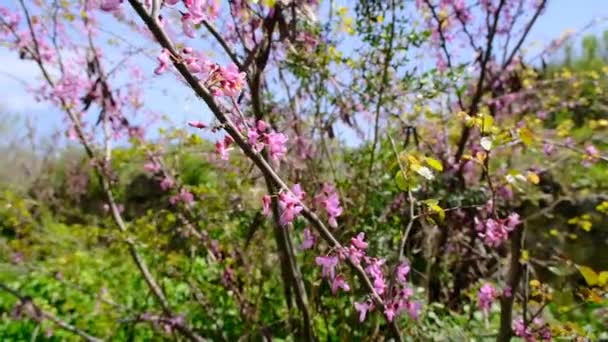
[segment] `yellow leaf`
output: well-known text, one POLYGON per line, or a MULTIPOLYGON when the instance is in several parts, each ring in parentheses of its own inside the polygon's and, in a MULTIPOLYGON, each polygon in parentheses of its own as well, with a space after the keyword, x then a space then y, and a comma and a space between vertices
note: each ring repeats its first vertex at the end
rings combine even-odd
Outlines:
POLYGON ((488 114, 484 114, 483 117, 482 124, 484 133, 489 131, 493 128, 494 120, 492 116, 488 114))
POLYGON ((443 167, 441 162, 439 160, 429 157, 426 158, 426 163, 432 168, 438 171, 443 171, 443 167))
POLYGON ((580 265, 578 266, 579 272, 584 276, 585 280, 589 286, 593 286, 598 284, 598 274, 592 269, 589 267, 580 265))
POLYGON ((533 134, 528 128, 524 127, 523 127, 519 129, 519 136, 522 142, 527 146, 531 146, 533 142, 533 134))
POLYGON ((527 262, 529 259, 529 251, 527 250, 522 250, 521 255, 521 261, 523 262, 527 262))
POLYGON ((438 205, 434 204, 431 205, 429 205, 429 207, 433 212, 437 213, 440 219, 443 220, 445 217, 445 210, 438 205))
POLYGON ((581 221, 579 224, 580 228, 588 232, 591 230, 592 226, 592 222, 588 221, 581 221))
POLYGON ((540 180, 539 176, 535 173, 531 171, 528 171, 527 176, 528 181, 532 182, 531 183, 536 185, 537 184, 541 181, 540 180))
POLYGON ((601 286, 606 286, 604 285, 608 284, 608 271, 601 271, 598 277, 598 285, 601 286))

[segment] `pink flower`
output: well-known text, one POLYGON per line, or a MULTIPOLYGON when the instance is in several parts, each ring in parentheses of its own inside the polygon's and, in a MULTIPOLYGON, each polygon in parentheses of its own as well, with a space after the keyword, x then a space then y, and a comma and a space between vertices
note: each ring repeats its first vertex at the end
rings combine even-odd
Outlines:
POLYGON ((259 152, 264 148, 264 144, 260 142, 259 141, 260 136, 257 130, 251 128, 248 132, 248 143, 253 147, 255 151, 259 152))
POLYGON ((190 38, 194 38, 196 37, 195 32, 195 26, 194 28, 195 23, 193 20, 192 16, 190 13, 186 13, 182 15, 181 21, 182 25, 182 29, 185 35, 190 38))
POLYGON ((595 146, 591 144, 587 144, 584 149, 585 153, 583 157, 583 166, 588 167, 595 163, 599 160, 600 155, 599 151, 595 146))
POLYGON ((300 200, 303 200, 306 193, 302 190, 301 185, 296 183, 296 184, 293 185, 291 190, 294 195, 300 200))
POLYGON ((478 293, 478 305, 481 311, 488 311, 494 301, 498 296, 498 291, 489 283, 485 283, 480 289, 478 293))
POLYGON ((374 308, 373 304, 368 301, 361 303, 360 302, 356 302, 354 303, 355 309, 359 314, 359 318, 360 322, 364 321, 368 312, 370 312, 374 308))
POLYGON ((367 247, 368 245, 365 241, 364 243, 365 233, 362 232, 358 234, 356 238, 351 238, 351 244, 358 249, 363 250, 365 250, 367 247))
POLYGON ((259 132, 265 132, 268 128, 268 124, 264 122, 266 121, 260 120, 258 120, 256 124, 256 127, 259 132))
POLYGON ((346 250, 346 254, 351 261, 355 264, 360 264, 361 260, 365 257, 365 255, 364 251, 357 248, 351 245, 346 250))
POLYGON ((405 283, 407 279, 407 275, 408 275, 410 271, 410 265, 404 262, 400 264, 397 268, 396 273, 396 277, 399 282, 403 284, 405 283))
POLYGON ((421 308, 422 310, 422 305, 420 302, 416 301, 408 301, 406 305, 406 311, 407 309, 409 315, 413 320, 417 320, 420 314, 421 308))
POLYGON ((262 211, 265 216, 269 216, 271 212, 270 210, 271 200, 270 196, 266 195, 264 195, 262 199, 263 203, 263 211, 262 211))
POLYGON ((315 258, 315 260, 316 264, 322 267, 322 276, 329 279, 334 279, 335 275, 335 269, 338 263, 338 258, 334 256, 319 256, 315 258))
POLYGON ((244 85, 245 85, 246 75, 244 72, 240 72, 235 64, 231 63, 228 67, 219 69, 222 78, 220 81, 219 87, 223 94, 227 96, 232 97, 238 96, 244 85))
POLYGON ((149 172, 154 173, 158 172, 161 168, 160 164, 159 164, 155 162, 148 162, 143 165, 143 167, 144 169, 149 172))
POLYGON ((323 207, 327 213, 328 217, 329 225, 334 228, 337 228, 338 225, 336 219, 338 217, 342 214, 343 210, 340 204, 339 197, 335 189, 332 184, 325 183, 320 193, 315 196, 315 203, 319 206, 323 207))
POLYGON ((503 290, 503 294, 502 292, 503 297, 508 298, 512 296, 512 288, 510 286, 506 286, 503 290))
POLYGON ((215 145, 216 149, 216 152, 220 155, 220 159, 224 160, 228 160, 229 158, 229 153, 228 153, 231 149, 229 147, 233 141, 233 139, 228 135, 226 135, 223 140, 219 141, 217 141, 215 145))
POLYGON ((534 340, 532 334, 529 329, 524 323, 523 318, 519 318, 513 321, 513 330, 516 336, 523 338, 526 342, 534 340))
POLYGON ((170 55, 169 51, 167 49, 163 49, 161 53, 157 58, 157 59, 159 63, 158 67, 153 72, 157 75, 159 75, 165 72, 168 68, 171 62, 170 55))
POLYGON ((185 189, 183 187, 180 191, 180 193, 176 195, 171 197, 169 200, 172 205, 174 205, 180 202, 180 201, 186 204, 190 204, 193 202, 194 198, 192 194, 188 191, 185 189))
POLYGON ((396 311, 395 304, 391 303, 387 304, 386 303, 384 313, 386 317, 389 322, 392 322, 394 318, 396 315, 396 311))
POLYGON ((121 0, 101 0, 100 7, 101 10, 110 12, 113 11, 117 10, 119 8, 123 1, 121 0))
POLYGON ((185 58, 184 59, 184 63, 185 63, 188 70, 189 71, 194 74, 201 73, 202 71, 203 70, 197 57, 187 57, 185 58))
POLYGON ((519 214, 515 213, 512 213, 508 215, 506 226, 508 231, 511 231, 517 227, 521 222, 519 214))
POLYGON ((295 218, 303 209, 300 203, 303 199, 305 195, 305 193, 301 188, 299 184, 295 184, 292 188, 290 192, 282 192, 279 196, 279 206, 281 210, 281 215, 279 221, 281 225, 285 226, 292 222, 295 218))
POLYGON ((217 0, 186 0, 185 3, 186 7, 189 11, 193 18, 197 23, 201 21, 206 18, 213 19, 217 17, 219 13, 219 5, 217 0))
POLYGON ((189 121, 187 124, 192 127, 200 129, 203 129, 207 127, 203 122, 199 121, 189 121))
POLYGON ((272 132, 264 135, 267 146, 268 146, 270 158, 273 160, 279 160, 284 156, 287 151, 286 142, 287 144, 288 139, 286 135, 281 133, 272 132))
POLYGON ((294 198, 291 194, 285 193, 279 195, 279 204, 282 211, 280 218, 280 224, 284 226, 290 224, 301 211, 303 209, 300 205, 298 200, 294 198))
MULTIPOLYGON (((21 18, 18 12, 12 12, 8 8, 0 6, 0 16, 1 14, 3 20, 10 29, 16 29, 19 24, 21 18)), ((0 34, 2 32, 1 28, 0 30, 0 34)))
POLYGON ((309 228, 305 228, 303 232, 304 239, 303 240, 301 247, 302 250, 307 250, 313 247, 316 242, 317 237, 315 236, 309 228))
POLYGON ((174 5, 181 1, 182 0, 164 0, 164 3, 167 5, 174 5))
POLYGON ((160 183, 161 190, 166 191, 170 189, 174 186, 175 183, 173 179, 169 177, 164 177, 160 183))
POLYGON ((543 148, 543 152, 546 156, 550 156, 554 153, 555 149, 555 146, 552 144, 548 143, 544 143, 543 148))
POLYGON ((333 280, 331 286, 332 294, 336 294, 339 289, 341 289, 347 293, 350 289, 349 285, 346 283, 342 275, 337 275, 333 280))
POLYGON ((479 235, 483 240, 485 244, 491 247, 498 247, 505 241, 508 239, 508 233, 514 229, 520 222, 519 217, 515 212, 506 220, 508 224, 504 225, 504 220, 496 220, 491 218, 484 221, 475 217, 475 225, 479 235))
POLYGON ((375 291, 380 295, 384 294, 386 287, 387 287, 383 276, 379 276, 374 279, 373 284, 375 291))

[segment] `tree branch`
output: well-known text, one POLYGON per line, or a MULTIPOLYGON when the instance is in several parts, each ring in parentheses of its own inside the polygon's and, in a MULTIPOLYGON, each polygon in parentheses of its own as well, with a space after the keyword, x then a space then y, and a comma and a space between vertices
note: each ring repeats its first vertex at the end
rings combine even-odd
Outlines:
MULTIPOLYGON (((137 0, 129 0, 130 4, 134 9, 163 48, 167 49, 172 57, 172 62, 178 71, 196 94, 203 99, 211 111, 223 126, 226 131, 233 139, 247 157, 251 159, 261 172, 270 178, 278 188, 289 192, 291 191, 284 181, 276 174, 272 168, 264 158, 247 143, 247 141, 232 122, 228 118, 224 112, 216 102, 212 94, 199 81, 195 76, 190 73, 187 67, 179 57, 180 54, 166 34, 152 19, 137 0)), ((304 203, 300 203, 303 209, 301 213, 304 218, 318 231, 322 238, 334 248, 343 248, 342 246, 316 214, 309 208, 304 203)), ((371 281, 362 266, 354 263, 348 258, 349 263, 358 275, 364 286, 370 294, 374 302, 380 307, 384 306, 382 299, 375 290, 371 281)), ((400 341, 401 339, 400 332, 395 322, 393 321, 388 324, 400 341)))

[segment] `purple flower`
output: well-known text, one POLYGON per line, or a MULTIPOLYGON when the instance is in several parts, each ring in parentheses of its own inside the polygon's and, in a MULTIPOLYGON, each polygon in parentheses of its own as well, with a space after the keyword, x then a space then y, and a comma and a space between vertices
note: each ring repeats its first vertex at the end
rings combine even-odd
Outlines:
POLYGON ((333 280, 331 286, 332 294, 336 294, 339 289, 341 289, 346 292, 347 292, 351 289, 344 279, 342 275, 337 275, 333 280))
POLYGON ((325 183, 320 193, 315 196, 315 201, 316 205, 324 208, 328 216, 329 225, 334 228, 337 228, 338 225, 336 219, 338 217, 342 214, 343 210, 340 204, 339 197, 333 185, 325 183))
POLYGON ((498 296, 497 290, 496 290, 491 283, 487 283, 482 286, 478 292, 478 305, 481 311, 488 311, 494 301, 498 296))
POLYGON ((506 226, 508 231, 511 231, 516 228, 516 226, 520 224, 521 222, 519 214, 516 213, 512 213, 508 216, 506 226))
POLYGON ((282 158, 285 154, 287 150, 286 144, 288 140, 286 134, 273 132, 265 134, 265 138, 267 145, 269 149, 270 158, 273 160, 278 160, 282 158))
POLYGON ((365 237, 365 233, 362 232, 358 234, 356 238, 351 238, 351 244, 356 248, 360 250, 364 250, 367 248, 368 244, 365 242, 364 241, 365 237))
POLYGON ((364 251, 353 246, 349 246, 348 248, 345 248, 346 256, 355 264, 360 264, 361 260, 365 257, 365 255, 364 251))
POLYGON ((421 308, 422 308, 422 304, 420 302, 416 301, 408 301, 406 307, 407 310, 409 315, 413 320, 417 320, 420 314, 421 308))
POLYGON ((373 284, 375 291, 380 295, 384 294, 386 288, 386 284, 383 276, 379 276, 374 279, 373 284))
POLYGON ((161 167, 158 163, 154 162, 148 162, 143 165, 143 167, 144 169, 149 172, 154 173, 158 172, 161 168, 161 167))
POLYGON ((552 144, 548 143, 544 143, 543 148, 543 152, 546 156, 550 156, 554 153, 555 149, 555 146, 552 144))
POLYGON ((315 258, 315 261, 317 265, 322 266, 322 276, 330 279, 334 279, 335 275, 335 269, 338 263, 338 258, 334 256, 319 256, 315 258))
POLYGON ((196 37, 195 32, 195 23, 191 14, 190 13, 186 13, 184 14, 183 14, 181 19, 182 25, 182 29, 185 35, 190 38, 194 38, 196 37))
POLYGON ((403 284, 407 281, 407 276, 410 272, 410 268, 409 264, 405 263, 401 263, 397 268, 396 272, 396 276, 398 281, 403 284))
POLYGON ((199 121, 188 121, 188 123, 187 124, 192 127, 200 129, 203 129, 207 127, 203 122, 199 121))
POLYGON ((355 309, 359 314, 359 318, 360 322, 364 321, 368 312, 370 312, 374 308, 373 304, 368 301, 361 303, 360 302, 356 302, 354 303, 355 309))
POLYGON ((100 9, 104 11, 108 11, 109 12, 117 10, 119 8, 123 1, 121 0, 102 0, 100 4, 100 9))
POLYGON ((216 152, 220 155, 220 159, 224 160, 228 160, 229 156, 228 152, 232 149, 229 147, 233 141, 231 137, 228 135, 226 135, 223 140, 217 141, 215 145, 216 149, 216 152))
POLYGON ((271 200, 270 196, 266 195, 264 195, 262 199, 263 203, 263 209, 262 211, 265 216, 269 216, 271 212, 270 209, 271 200))
POLYGON ((388 303, 390 304, 386 304, 385 307, 384 313, 386 317, 389 322, 392 322, 397 313, 396 310, 396 305, 393 303, 388 303))
POLYGON ((166 191, 170 189, 174 186, 175 183, 173 179, 169 177, 165 177, 161 180, 160 184, 161 190, 166 191))
POLYGON ((157 68, 154 71, 155 75, 159 75, 165 72, 168 68, 171 62, 169 52, 167 49, 163 49, 161 53, 157 58, 159 64, 157 68))
POLYGON ((599 150, 593 145, 591 144, 587 144, 584 149, 585 153, 583 157, 583 166, 588 167, 589 167, 595 163, 599 160, 600 154, 599 150))
POLYGON ((316 242, 317 237, 313 234, 309 228, 305 228, 303 232, 304 239, 303 240, 301 247, 302 250, 306 250, 312 248, 316 242))

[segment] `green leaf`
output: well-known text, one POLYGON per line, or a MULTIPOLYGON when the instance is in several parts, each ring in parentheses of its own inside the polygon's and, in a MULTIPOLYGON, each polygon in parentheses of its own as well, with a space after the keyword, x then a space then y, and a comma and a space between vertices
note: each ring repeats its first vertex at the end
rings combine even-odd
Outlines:
POLYGON ((403 171, 399 170, 395 175, 394 179, 396 183, 398 188, 403 191, 408 191, 409 187, 408 186, 407 178, 404 173, 403 171))

